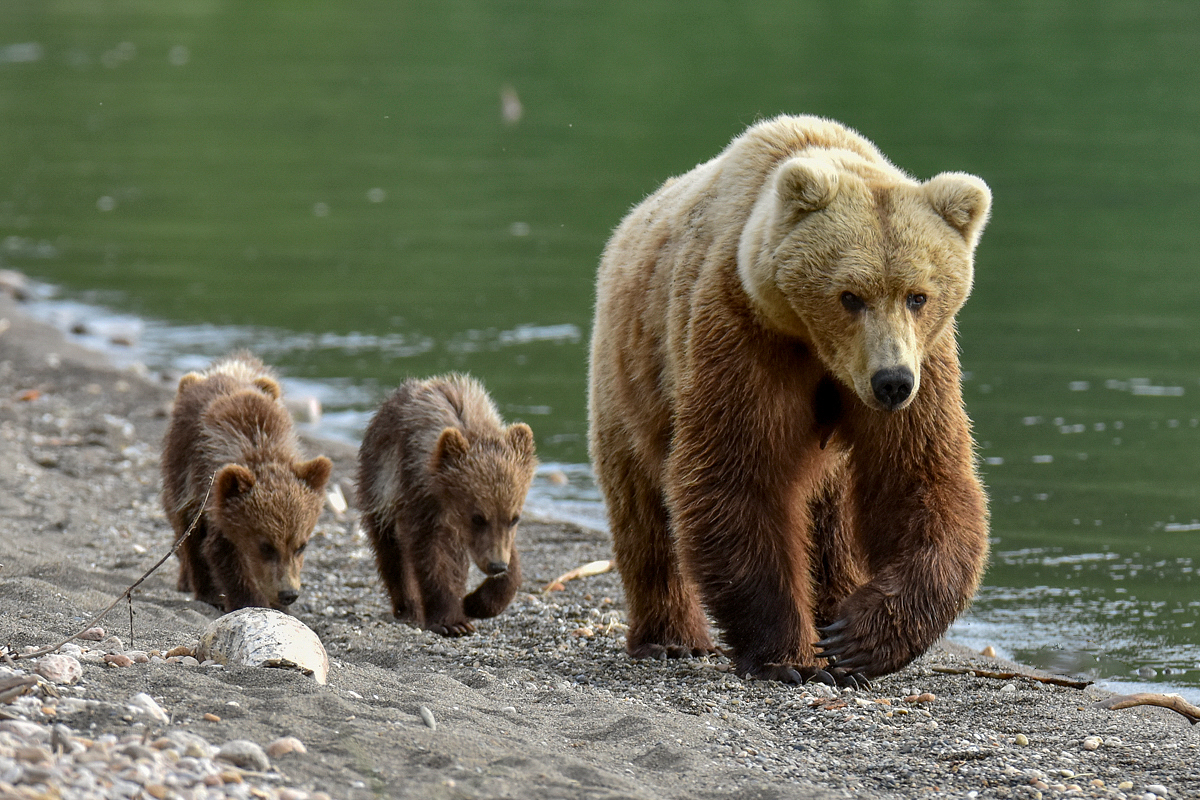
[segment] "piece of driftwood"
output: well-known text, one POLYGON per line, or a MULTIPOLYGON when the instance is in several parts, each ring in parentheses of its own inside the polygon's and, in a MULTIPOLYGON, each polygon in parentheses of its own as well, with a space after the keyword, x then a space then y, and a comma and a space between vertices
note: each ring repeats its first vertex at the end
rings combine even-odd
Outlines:
POLYGON ((614 563, 610 560, 597 560, 585 564, 561 575, 544 588, 544 592, 560 591, 565 588, 563 584, 568 581, 584 577, 588 577, 605 573, 612 569, 614 563))
POLYGON ((1177 712, 1187 718, 1190 723, 1194 725, 1200 722, 1200 708, 1188 702, 1178 695, 1174 694, 1143 693, 1118 696, 1096 703, 1095 707, 1110 710, 1117 710, 1145 705, 1161 707, 1177 712))
POLYGON ((948 674, 969 674, 977 677, 1004 680, 1019 678, 1031 680, 1043 683, 1079 689, 1085 688, 1095 682, 1051 676, 1040 676, 1022 672, 996 671, 973 668, 961 668, 936 665, 930 667, 933 672, 948 674))
MULTIPOLYGON (((203 511, 200 511, 183 535, 178 538, 168 552, 128 587, 106 608, 98 614, 78 631, 53 645, 49 645, 28 653, 6 654, 5 661, 11 661, 36 658, 57 651, 64 645, 72 641, 96 625, 124 599, 130 599, 130 614, 132 627, 132 592, 174 554, 182 543, 190 536, 197 526, 203 511)), ((212 483, 212 479, 201 504, 201 509, 206 507, 212 483)))

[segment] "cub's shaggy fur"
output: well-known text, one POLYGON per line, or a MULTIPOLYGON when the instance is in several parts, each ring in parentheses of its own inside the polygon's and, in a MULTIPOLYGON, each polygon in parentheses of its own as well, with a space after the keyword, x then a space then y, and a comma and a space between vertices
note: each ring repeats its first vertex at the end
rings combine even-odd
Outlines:
POLYGON ((475 629, 467 619, 493 617, 505 609, 521 584, 520 562, 514 540, 519 517, 536 465, 532 429, 520 422, 505 428, 490 398, 478 380, 453 373, 445 377, 406 381, 383 403, 365 433, 359 456, 358 492, 363 524, 373 545, 379 573, 390 596, 395 617, 446 636, 470 634, 475 629), (468 555, 488 577, 464 598, 469 568, 468 555))
POLYGON ((629 613, 628 650, 634 657, 677 656, 714 650, 706 610, 722 630, 740 674, 791 681, 813 678, 850 683, 897 670, 927 649, 967 605, 983 569, 987 550, 987 514, 962 397, 954 318, 971 290, 974 251, 988 215, 991 195, 983 180, 949 172, 920 183, 894 167, 866 138, 828 119, 784 116, 751 127, 714 159, 667 183, 630 212, 611 238, 600 264, 590 366, 590 446, 597 477, 607 500, 616 558, 625 587, 629 613))
POLYGON ((325 456, 301 462, 290 415, 280 401, 281 389, 271 373, 252 355, 240 353, 218 361, 203 373, 188 373, 180 381, 162 456, 163 506, 179 540, 199 515, 198 525, 177 551, 180 562, 178 590, 194 592, 195 597, 229 611, 248 606, 286 608, 298 598, 304 551, 321 510, 332 464, 325 456))

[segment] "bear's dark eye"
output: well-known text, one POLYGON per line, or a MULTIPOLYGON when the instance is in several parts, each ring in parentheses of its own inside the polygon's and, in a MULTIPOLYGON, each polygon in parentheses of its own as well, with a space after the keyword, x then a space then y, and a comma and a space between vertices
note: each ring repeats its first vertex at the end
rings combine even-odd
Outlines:
POLYGON ((477 514, 472 515, 471 523, 476 528, 483 528, 487 526, 487 519, 481 514, 477 514))
POLYGON ((510 527, 515 527, 519 523, 520 519, 520 514, 513 516, 510 523, 510 527))
POLYGON ((866 305, 864 301, 859 297, 851 292, 846 291, 841 294, 840 299, 843 306, 848 312, 857 313, 865 309, 866 305))
POLYGON ((303 553, 306 549, 308 545, 308 542, 305 542, 299 546, 295 551, 297 555, 303 553))
POLYGON ((907 296, 907 305, 910 310, 915 312, 923 307, 927 300, 927 296, 922 293, 914 293, 907 296))
POLYGON ((266 560, 274 560, 278 558, 278 552, 272 543, 266 541, 261 542, 259 547, 262 558, 266 560))

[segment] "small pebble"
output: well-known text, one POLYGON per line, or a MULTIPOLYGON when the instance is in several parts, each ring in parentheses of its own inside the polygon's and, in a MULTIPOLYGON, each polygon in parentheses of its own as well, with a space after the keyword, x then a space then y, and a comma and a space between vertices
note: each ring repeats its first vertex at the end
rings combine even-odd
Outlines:
POLYGON ((60 654, 49 654, 35 661, 34 671, 51 683, 62 685, 72 685, 82 677, 82 667, 79 661, 72 656, 60 654))
POLYGON ((211 722, 220 722, 222 718, 216 714, 210 713, 205 713, 203 716, 203 720, 211 722))
POLYGON ((20 747, 15 749, 13 756, 16 760, 31 763, 36 763, 45 761, 49 761, 53 758, 50 750, 44 747, 38 746, 34 747, 20 747))
POLYGON ((277 758, 290 753, 305 754, 307 750, 303 743, 297 738, 292 736, 288 736, 277 739, 269 744, 266 749, 267 755, 271 758, 277 758))
POLYGON ((129 705, 135 709, 147 715, 153 720, 162 724, 170 724, 170 717, 164 710, 151 696, 143 692, 134 695, 129 701, 129 705))
POLYGON ((1119 782, 1117 788, 1122 791, 1126 791, 1132 789, 1133 785, 1131 781, 1126 780, 1119 782))
POLYGON ((80 634, 75 638, 91 641, 102 641, 107 635, 106 630, 102 627, 92 627, 80 634))
POLYGON ((1009 683, 1001 687, 1000 691, 1007 693, 1014 693, 1017 691, 1017 687, 1013 683, 1009 683))
POLYGON ((169 791, 165 785, 161 784, 151 784, 144 787, 144 791, 156 800, 163 800, 168 796, 169 791))
POLYGON ((996 658, 996 652, 993 646, 988 645, 981 651, 981 655, 985 657, 996 658))
POLYGON ((1085 751, 1095 751, 1102 745, 1103 741, 1100 737, 1092 735, 1087 737, 1083 740, 1082 747, 1085 751))
POLYGON ((920 694, 908 696, 903 698, 905 702, 912 704, 920 704, 933 702, 937 700, 937 696, 932 693, 926 692, 920 694))
POLYGON ((132 659, 123 654, 106 654, 104 657, 104 661, 113 667, 129 667, 134 663, 132 659))
POLYGON ((1029 744, 1029 740, 1026 735, 1022 734, 1017 734, 1015 738, 1015 743, 1019 746, 1026 746, 1029 744))
POLYGON ((241 739, 236 739, 225 743, 218 751, 215 758, 226 761, 244 769, 264 772, 270 768, 270 763, 266 754, 260 746, 252 741, 241 739))
POLYGON ((428 707, 421 705, 418 710, 420 715, 426 726, 432 730, 436 730, 436 721, 432 712, 428 707))
POLYGON ((192 648, 180 645, 169 650, 164 654, 167 658, 183 656, 193 656, 193 652, 192 648))
POLYGON ((1168 797, 1170 794, 1169 790, 1164 785, 1158 784, 1151 784, 1146 787, 1147 792, 1151 793, 1159 797, 1168 797))

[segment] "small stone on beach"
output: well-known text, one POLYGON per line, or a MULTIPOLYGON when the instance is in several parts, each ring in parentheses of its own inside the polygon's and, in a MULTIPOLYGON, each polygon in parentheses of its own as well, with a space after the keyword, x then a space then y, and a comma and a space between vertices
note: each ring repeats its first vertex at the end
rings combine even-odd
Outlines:
POLYGON ((1082 748, 1087 751, 1093 751, 1098 749, 1102 745, 1103 741, 1099 736, 1087 736, 1083 741, 1082 748))
POLYGON ((291 736, 286 736, 275 740, 268 745, 266 749, 267 755, 271 758, 277 758, 290 753, 302 754, 307 753, 307 749, 304 745, 298 738, 291 736))
POLYGON ((263 772, 271 768, 267 755, 259 745, 251 741, 242 739, 235 739, 227 742, 219 748, 215 758, 226 761, 240 768, 263 772))
POLYGON ((50 654, 39 659, 35 662, 34 671, 51 683, 62 685, 72 685, 82 677, 82 667, 79 661, 72 656, 59 654, 50 654))
POLYGON ((102 627, 92 627, 80 634, 75 638, 91 641, 102 641, 107 635, 106 630, 102 627))
POLYGON ((421 705, 418 710, 421 717, 426 726, 432 730, 436 730, 436 721, 432 712, 428 707, 421 705))

